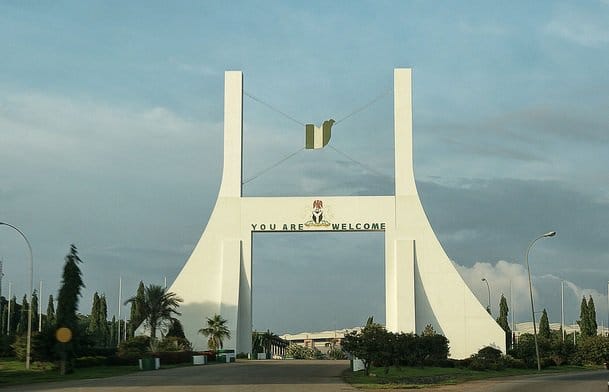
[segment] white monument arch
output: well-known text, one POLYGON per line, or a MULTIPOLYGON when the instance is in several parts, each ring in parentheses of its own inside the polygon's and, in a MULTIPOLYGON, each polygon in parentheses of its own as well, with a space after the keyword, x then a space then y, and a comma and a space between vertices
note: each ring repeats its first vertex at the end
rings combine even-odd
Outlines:
POLYGON ((385 302, 386 326, 389 331, 421 333, 428 323, 449 339, 451 358, 465 358, 488 344, 505 351, 505 333, 472 293, 448 258, 433 231, 422 207, 415 184, 412 154, 412 124, 411 69, 394 69, 395 194, 391 196, 362 196, 242 197, 243 74, 239 71, 225 72, 224 163, 222 180, 217 201, 206 228, 191 255, 169 290, 183 298, 181 319, 186 336, 197 349, 205 348, 206 339, 196 332, 204 326, 206 318, 218 313, 227 320, 232 338, 223 345, 241 352, 251 352, 252 312, 252 241, 254 232, 361 231, 384 231, 385 245, 385 302))

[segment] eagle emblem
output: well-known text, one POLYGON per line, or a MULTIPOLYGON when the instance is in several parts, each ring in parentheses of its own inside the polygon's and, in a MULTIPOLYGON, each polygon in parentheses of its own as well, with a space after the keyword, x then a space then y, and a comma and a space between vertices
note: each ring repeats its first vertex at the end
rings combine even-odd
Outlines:
POLYGON ((331 224, 326 220, 324 220, 323 201, 321 200, 313 200, 313 206, 311 214, 311 220, 306 222, 304 226, 311 226, 315 227, 324 226, 328 226, 331 224))

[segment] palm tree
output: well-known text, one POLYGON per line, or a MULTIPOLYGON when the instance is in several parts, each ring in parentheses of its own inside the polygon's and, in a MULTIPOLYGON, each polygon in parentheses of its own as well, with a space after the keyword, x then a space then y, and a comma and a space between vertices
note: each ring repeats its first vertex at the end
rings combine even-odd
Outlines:
POLYGON ((271 347, 275 341, 275 340, 279 338, 278 335, 274 334, 274 333, 267 329, 267 331, 266 332, 261 334, 261 338, 262 346, 264 347, 265 353, 270 353, 271 351, 271 347))
POLYGON ((223 340, 231 338, 230 332, 227 325, 227 320, 222 318, 220 315, 216 314, 211 318, 207 318, 207 327, 199 329, 198 333, 203 335, 208 338, 208 345, 209 349, 214 351, 223 348, 223 340))
MULTIPOLYGON (((143 313, 145 317, 144 321, 150 329, 150 335, 153 342, 156 338, 156 330, 165 323, 172 320, 174 314, 181 315, 177 310, 182 299, 172 292, 166 292, 163 286, 151 284, 145 288, 143 302, 143 313)), ((132 304, 139 300, 135 295, 124 303, 126 304, 130 303, 132 304)))

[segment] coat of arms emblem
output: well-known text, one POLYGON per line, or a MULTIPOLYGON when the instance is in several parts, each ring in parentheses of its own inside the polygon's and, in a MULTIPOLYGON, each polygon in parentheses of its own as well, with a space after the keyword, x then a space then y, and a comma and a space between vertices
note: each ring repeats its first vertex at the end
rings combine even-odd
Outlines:
POLYGON ((305 226, 312 226, 316 227, 321 226, 328 226, 331 224, 326 220, 324 218, 323 203, 322 199, 313 201, 313 206, 311 214, 311 219, 305 223, 305 226))

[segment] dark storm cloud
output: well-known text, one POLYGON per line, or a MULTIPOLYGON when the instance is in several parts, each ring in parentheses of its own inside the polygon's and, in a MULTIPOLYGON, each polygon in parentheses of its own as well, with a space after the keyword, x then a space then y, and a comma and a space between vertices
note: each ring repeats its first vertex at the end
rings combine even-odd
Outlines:
POLYGON ((542 181, 506 179, 462 181, 457 187, 430 182, 418 182, 422 201, 433 227, 449 256, 459 264, 470 265, 477 261, 489 261, 502 260, 517 261, 522 260, 524 251, 529 242, 539 235, 554 229, 559 234, 549 242, 536 245, 542 248, 543 254, 551 256, 552 262, 536 266, 539 274, 560 270, 564 270, 576 275, 578 279, 572 279, 580 285, 600 273, 606 276, 609 253, 609 232, 606 227, 609 220, 609 203, 597 199, 557 181, 542 181), (586 268, 573 266, 585 262, 586 268))

